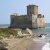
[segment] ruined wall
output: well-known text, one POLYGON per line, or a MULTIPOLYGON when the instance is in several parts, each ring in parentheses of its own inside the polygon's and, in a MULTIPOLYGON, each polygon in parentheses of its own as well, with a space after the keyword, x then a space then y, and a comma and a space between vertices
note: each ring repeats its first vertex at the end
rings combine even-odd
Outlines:
POLYGON ((38 28, 43 28, 45 25, 44 21, 44 17, 42 16, 40 17, 38 17, 37 20, 37 24, 38 28))
POLYGON ((44 18, 38 18, 37 20, 37 24, 38 28, 43 28, 44 26, 44 18))
POLYGON ((17 17, 13 16, 15 17, 12 16, 11 21, 11 26, 15 28, 15 27, 18 28, 31 28, 32 27, 31 23, 32 25, 32 20, 31 22, 32 18, 30 16, 24 15, 20 15, 22 16, 15 16, 17 17), (13 19, 12 20, 12 18, 13 18, 13 19))
POLYGON ((40 14, 36 15, 32 14, 32 28, 44 28, 45 27, 44 16, 40 14))

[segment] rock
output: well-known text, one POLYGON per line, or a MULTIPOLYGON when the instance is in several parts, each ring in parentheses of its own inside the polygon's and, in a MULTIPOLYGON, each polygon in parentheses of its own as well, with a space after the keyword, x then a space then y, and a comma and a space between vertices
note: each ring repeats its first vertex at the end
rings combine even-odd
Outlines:
POLYGON ((6 48, 7 44, 8 43, 3 42, 0 41, 0 50, 9 50, 6 48))

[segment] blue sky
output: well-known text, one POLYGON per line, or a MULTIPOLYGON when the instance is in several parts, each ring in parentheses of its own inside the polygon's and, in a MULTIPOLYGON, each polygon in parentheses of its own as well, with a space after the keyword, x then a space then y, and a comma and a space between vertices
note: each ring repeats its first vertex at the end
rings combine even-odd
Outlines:
POLYGON ((22 14, 26 14, 27 12, 26 6, 30 4, 34 4, 39 6, 39 14, 40 12, 43 16, 44 13, 45 18, 46 19, 44 19, 46 23, 50 23, 50 0, 0 0, 0 24, 10 24, 10 14, 15 13, 22 15, 22 14))

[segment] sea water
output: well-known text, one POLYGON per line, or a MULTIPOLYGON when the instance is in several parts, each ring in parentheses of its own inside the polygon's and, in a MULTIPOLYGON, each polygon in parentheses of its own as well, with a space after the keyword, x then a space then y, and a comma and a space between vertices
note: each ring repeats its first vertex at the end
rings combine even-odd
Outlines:
POLYGON ((38 36, 41 34, 47 34, 46 37, 50 38, 50 24, 46 24, 45 28, 33 29, 32 31, 34 32, 32 33, 38 36))
POLYGON ((34 40, 40 43, 42 42, 42 43, 46 42, 45 43, 42 47, 41 50, 50 50, 50 24, 46 24, 45 28, 40 28, 42 29, 38 28, 40 29, 34 29, 32 30, 34 35, 36 35, 36 37, 40 35, 41 34, 46 34, 45 38, 46 37, 47 38, 42 39, 44 38, 40 38, 34 39, 34 40))

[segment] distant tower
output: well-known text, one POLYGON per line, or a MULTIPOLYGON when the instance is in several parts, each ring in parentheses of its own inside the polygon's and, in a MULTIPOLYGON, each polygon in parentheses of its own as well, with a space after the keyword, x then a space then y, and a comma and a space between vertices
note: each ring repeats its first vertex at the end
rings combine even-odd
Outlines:
POLYGON ((27 15, 33 15, 31 14, 37 15, 38 13, 38 6, 36 5, 28 5, 27 8, 27 15))

